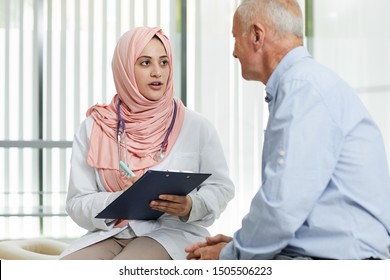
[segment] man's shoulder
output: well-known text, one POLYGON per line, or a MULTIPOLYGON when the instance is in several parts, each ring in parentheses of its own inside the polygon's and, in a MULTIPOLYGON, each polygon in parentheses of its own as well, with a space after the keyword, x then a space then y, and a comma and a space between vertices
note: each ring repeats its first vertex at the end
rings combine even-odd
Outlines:
POLYGON ((336 72, 324 65, 318 62, 312 58, 307 57, 299 61, 292 66, 283 76, 280 81, 282 84, 294 82, 298 87, 302 87, 302 84, 306 84, 306 86, 312 86, 320 91, 326 91, 330 88, 341 82, 345 83, 342 79, 336 72))

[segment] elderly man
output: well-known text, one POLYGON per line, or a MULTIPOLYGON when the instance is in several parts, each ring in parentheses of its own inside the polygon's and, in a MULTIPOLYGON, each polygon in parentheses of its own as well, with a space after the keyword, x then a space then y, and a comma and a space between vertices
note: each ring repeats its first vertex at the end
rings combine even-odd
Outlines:
POLYGON ((233 21, 233 35, 235 39, 234 57, 240 60, 243 79, 259 81, 266 85, 266 101, 269 107, 269 118, 264 138, 262 173, 262 185, 252 201, 249 213, 242 219, 242 227, 235 233, 233 238, 223 235, 206 238, 205 242, 192 244, 185 249, 189 259, 389 259, 390 237, 390 178, 384 145, 380 131, 354 91, 336 74, 313 60, 303 44, 303 22, 301 10, 295 0, 244 0, 235 13, 233 21))

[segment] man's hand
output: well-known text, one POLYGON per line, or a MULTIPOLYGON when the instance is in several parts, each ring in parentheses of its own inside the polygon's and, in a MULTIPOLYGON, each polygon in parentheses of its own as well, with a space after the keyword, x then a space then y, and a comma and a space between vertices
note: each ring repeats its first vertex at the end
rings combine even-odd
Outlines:
POLYGON ((220 234, 213 237, 206 237, 206 242, 200 242, 192 244, 184 249, 188 254, 186 259, 193 260, 215 260, 219 259, 220 251, 225 247, 227 243, 233 239, 231 237, 220 234))
POLYGON ((206 237, 206 240, 209 245, 216 244, 222 242, 228 243, 234 239, 232 237, 221 234, 219 234, 213 237, 206 237))

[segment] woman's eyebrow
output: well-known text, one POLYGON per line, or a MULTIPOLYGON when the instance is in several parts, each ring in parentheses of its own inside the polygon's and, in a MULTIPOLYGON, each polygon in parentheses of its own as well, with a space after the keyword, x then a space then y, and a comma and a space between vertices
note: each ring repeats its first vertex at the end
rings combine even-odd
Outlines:
MULTIPOLYGON (((145 55, 144 56, 140 56, 137 60, 142 58, 146 58, 150 59, 153 57, 145 55)), ((168 58, 168 56, 167 55, 163 55, 158 58, 168 58)))
POLYGON ((144 56, 137 57, 139 58, 136 60, 143 58, 147 58, 151 59, 153 57, 149 56, 144 55, 144 56))

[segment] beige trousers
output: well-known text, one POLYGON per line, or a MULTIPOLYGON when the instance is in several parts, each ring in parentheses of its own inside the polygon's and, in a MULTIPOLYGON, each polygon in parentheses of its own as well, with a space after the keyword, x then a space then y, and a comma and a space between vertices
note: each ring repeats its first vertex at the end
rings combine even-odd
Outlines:
POLYGON ((62 260, 134 260, 170 260, 171 258, 163 246, 152 238, 146 237, 138 237, 127 239, 119 239, 112 237, 110 238, 81 249, 63 257, 62 260))

